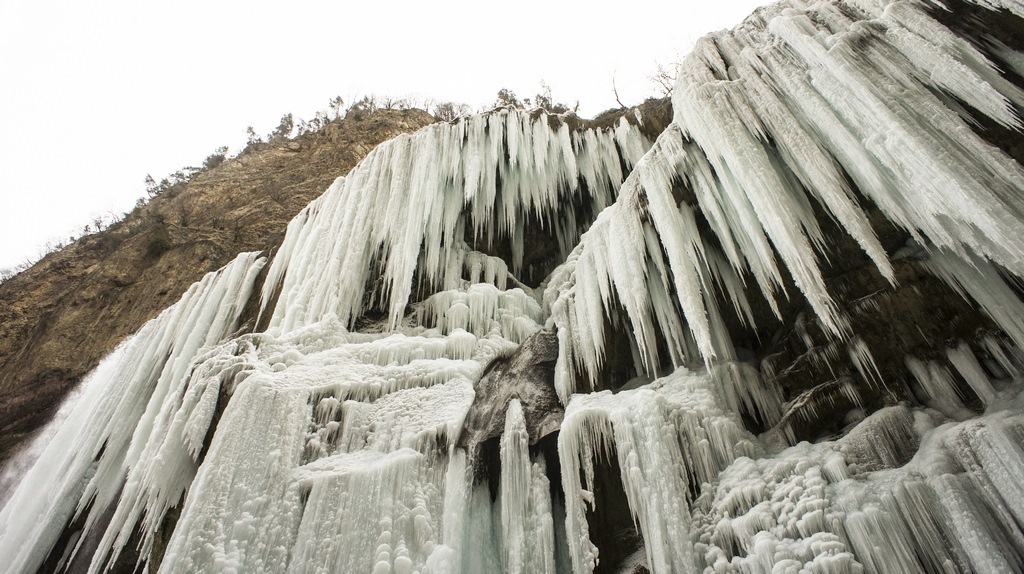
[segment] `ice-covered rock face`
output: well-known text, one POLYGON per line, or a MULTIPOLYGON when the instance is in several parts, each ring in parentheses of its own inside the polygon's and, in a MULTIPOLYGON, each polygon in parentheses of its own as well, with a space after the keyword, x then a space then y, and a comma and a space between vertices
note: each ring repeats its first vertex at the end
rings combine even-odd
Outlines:
MULTIPOLYGON (((806 4, 792 0, 761 9, 735 30, 705 37, 682 65, 673 100, 674 122, 652 143, 637 111, 600 130, 569 118, 506 109, 430 128, 383 144, 297 217, 262 278, 265 260, 249 253, 200 283, 102 363, 0 514, 0 556, 11 571, 102 571, 141 564, 162 572, 368 572, 374 573, 1019 571, 1024 567, 1024 495, 1016 478, 1024 474, 1024 306, 1019 295, 1024 272, 1024 168, 995 146, 989 129, 1018 130, 1024 57, 997 37, 939 23, 931 6, 917 2, 826 1, 806 4), (256 309, 255 330, 237 332, 247 304, 256 309)), ((978 18, 1021 18, 1017 4, 980 3, 969 8, 978 18)))

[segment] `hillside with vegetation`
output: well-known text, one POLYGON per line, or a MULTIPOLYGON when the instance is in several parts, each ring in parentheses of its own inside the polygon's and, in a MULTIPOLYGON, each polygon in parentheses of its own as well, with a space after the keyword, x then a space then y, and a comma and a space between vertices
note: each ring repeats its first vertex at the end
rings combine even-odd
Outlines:
POLYGON ((365 109, 332 120, 318 114, 312 126, 286 126, 267 138, 252 137, 248 148, 230 160, 218 149, 200 169, 185 169, 149 184, 150 200, 140 200, 138 207, 119 221, 49 254, 29 268, 0 283, 0 460, 5 459, 16 445, 49 417, 69 389, 121 341, 178 299, 188 286, 245 251, 271 251, 281 242, 287 221, 380 143, 435 122, 436 118, 421 109, 365 109))

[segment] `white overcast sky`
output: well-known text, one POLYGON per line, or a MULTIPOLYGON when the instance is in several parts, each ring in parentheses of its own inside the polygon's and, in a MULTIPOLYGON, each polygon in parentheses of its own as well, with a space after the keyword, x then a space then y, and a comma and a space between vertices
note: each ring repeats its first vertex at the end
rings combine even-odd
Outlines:
POLYGON ((43 0, 0 0, 0 235, 0 269, 38 257, 45 242, 66 238, 100 215, 129 210, 144 193, 143 178, 149 173, 158 179, 186 165, 197 165, 218 146, 229 145, 233 154, 243 145, 248 124, 265 135, 287 111, 308 120, 334 96, 350 99, 368 93, 468 103, 475 109, 493 101, 499 88, 507 87, 521 96, 533 96, 546 81, 557 101, 580 102, 580 114, 588 118, 615 105, 612 80, 627 106, 657 93, 649 78, 658 63, 670 64, 687 52, 701 35, 736 24, 765 0, 578 2, 557 0, 505 2, 439 1, 354 2, 297 0, 272 6, 259 2, 105 0, 82 2, 43 0))

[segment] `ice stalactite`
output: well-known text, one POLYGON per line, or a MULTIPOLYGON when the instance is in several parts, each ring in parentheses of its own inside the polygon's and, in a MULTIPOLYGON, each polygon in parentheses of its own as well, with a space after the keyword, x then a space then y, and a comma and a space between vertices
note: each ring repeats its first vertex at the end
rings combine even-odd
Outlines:
POLYGON ((464 290, 441 291, 429 297, 424 303, 422 324, 435 327, 445 334, 449 334, 458 329, 478 337, 485 336, 493 329, 498 335, 520 344, 536 331, 538 322, 543 320, 541 305, 534 298, 518 288, 503 290, 486 283, 477 283, 464 290))
MULTIPOLYGON (((945 250, 933 250, 922 263, 925 267, 952 287, 964 298, 971 298, 1014 342, 1020 348, 1024 348, 1024 303, 1015 294, 1011 285, 1000 272, 997 266, 990 262, 976 256, 958 257, 945 250)), ((1011 278, 1010 282, 1020 280, 1018 275, 1016 279, 1011 278)))
MULTIPOLYGON (((202 349, 219 342, 232 332, 252 289, 254 278, 266 261, 256 253, 246 253, 191 287, 179 302, 148 323, 99 366, 91 382, 57 434, 0 513, 0 554, 6 557, 11 571, 34 571, 40 567, 70 521, 84 520, 76 529, 87 533, 94 528, 103 528, 101 518, 111 505, 134 506, 131 512, 136 520, 144 508, 152 512, 165 512, 189 484, 195 471, 194 457, 182 443, 164 468, 162 459, 155 459, 156 468, 147 469, 160 486, 140 493, 137 499, 121 490, 127 480, 131 482, 153 457, 151 450, 174 425, 174 417, 188 385, 191 365, 202 349)), ((196 428, 210 423, 199 415, 192 421, 193 431, 205 436, 206 431, 196 428)), ((130 534, 134 521, 125 526, 130 534)))
POLYGON ((982 367, 978 360, 967 344, 961 341, 956 347, 947 351, 947 356, 949 360, 975 393, 981 401, 984 407, 988 407, 992 405, 995 399, 996 392, 989 377, 982 367))

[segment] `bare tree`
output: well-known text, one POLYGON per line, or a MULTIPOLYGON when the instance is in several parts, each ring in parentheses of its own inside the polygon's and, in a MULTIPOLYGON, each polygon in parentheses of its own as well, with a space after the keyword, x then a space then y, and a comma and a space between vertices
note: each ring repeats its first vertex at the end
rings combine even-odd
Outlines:
POLYGON ((272 141, 279 141, 286 139, 290 136, 294 126, 294 119, 293 114, 289 113, 282 116, 278 126, 272 132, 269 139, 272 141))
POLYGON ((333 98, 329 101, 331 119, 332 121, 340 117, 345 102, 341 96, 337 96, 333 98))
POLYGON ((656 72, 648 78, 654 83, 665 97, 671 96, 678 74, 677 69, 675 65, 670 66, 666 66, 661 63, 656 62, 656 72))
POLYGON ((262 137, 258 134, 256 132, 252 125, 246 128, 247 140, 247 145, 250 146, 257 145, 263 143, 262 137))
POLYGON ((628 108, 622 102, 620 98, 618 93, 614 75, 613 74, 612 80, 612 84, 613 94, 617 103, 619 104, 620 108, 624 109, 628 108))
POLYGON ((453 102, 442 102, 432 106, 432 115, 439 120, 449 122, 453 121, 462 116, 468 115, 470 108, 466 105, 453 102))

